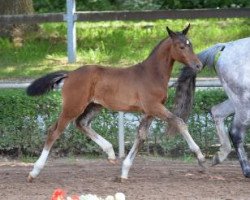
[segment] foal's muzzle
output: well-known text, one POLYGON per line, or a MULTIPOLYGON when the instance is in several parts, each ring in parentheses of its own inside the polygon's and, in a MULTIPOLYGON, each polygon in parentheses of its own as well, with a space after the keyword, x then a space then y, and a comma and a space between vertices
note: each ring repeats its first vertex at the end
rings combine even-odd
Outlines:
POLYGON ((193 61, 190 65, 189 63, 189 68, 190 66, 193 70, 197 71, 200 71, 203 67, 203 65, 199 60, 194 62, 193 61))

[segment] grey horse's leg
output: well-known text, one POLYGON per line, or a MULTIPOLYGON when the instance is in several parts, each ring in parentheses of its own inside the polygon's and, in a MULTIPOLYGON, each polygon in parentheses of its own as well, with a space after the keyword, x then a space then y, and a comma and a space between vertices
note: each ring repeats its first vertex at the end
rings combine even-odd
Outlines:
POLYGON ((237 154, 242 170, 243 173, 245 177, 250 178, 250 166, 248 160, 247 155, 244 148, 244 140, 246 129, 246 125, 242 124, 241 120, 236 116, 235 116, 232 127, 229 133, 231 139, 237 154))
POLYGON ((77 127, 78 128, 86 133, 87 136, 89 137, 100 146, 103 150, 103 151, 107 153, 109 161, 112 163, 115 163, 116 161, 116 157, 113 148, 112 144, 94 131, 91 127, 91 121, 96 114, 99 113, 102 108, 102 106, 97 104, 92 103, 88 105, 88 106, 85 110, 83 114, 82 114, 77 118, 75 122, 77 127))
POLYGON ((225 130, 224 119, 235 112, 234 107, 231 101, 229 99, 217 105, 213 106, 211 110, 213 118, 214 119, 217 132, 216 132, 219 138, 220 143, 221 145, 218 152, 214 155, 212 162, 212 165, 214 165, 218 164, 222 162, 226 159, 228 155, 231 151, 231 146, 230 141, 228 135, 225 130))
POLYGON ((136 139, 135 140, 133 146, 130 151, 129 153, 123 162, 122 170, 121 179, 126 179, 128 178, 128 174, 129 170, 132 165, 134 159, 139 149, 142 145, 146 139, 148 134, 148 130, 153 119, 151 116, 144 116, 141 121, 139 127, 136 139))

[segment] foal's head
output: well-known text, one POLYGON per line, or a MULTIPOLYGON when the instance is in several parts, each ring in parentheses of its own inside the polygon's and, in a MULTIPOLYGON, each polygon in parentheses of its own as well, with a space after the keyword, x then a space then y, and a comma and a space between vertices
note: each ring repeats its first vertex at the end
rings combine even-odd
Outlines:
POLYGON ((191 42, 190 41, 186 36, 187 33, 190 27, 190 23, 183 31, 179 32, 174 32, 167 27, 167 31, 171 40, 172 43, 170 53, 173 59, 182 63, 190 67, 196 71, 201 69, 202 68, 202 64, 196 55, 194 54, 191 42))

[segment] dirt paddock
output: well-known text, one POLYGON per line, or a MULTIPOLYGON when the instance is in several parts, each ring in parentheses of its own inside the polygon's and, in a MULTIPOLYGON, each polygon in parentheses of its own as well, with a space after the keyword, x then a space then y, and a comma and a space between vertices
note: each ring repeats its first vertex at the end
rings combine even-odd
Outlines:
POLYGON ((115 178, 120 174, 120 165, 111 165, 104 159, 91 160, 82 158, 76 159, 56 159, 50 160, 38 178, 31 183, 26 183, 26 177, 28 173, 32 168, 32 164, 23 163, 16 161, 5 161, 1 158, 0 165, 0 195, 1 199, 12 200, 49 200, 54 190, 58 188, 64 189, 68 195, 92 193, 104 197, 108 195, 113 195, 117 192, 123 192, 126 196, 126 200, 151 200, 184 199, 224 199, 228 200, 235 199, 250 199, 250 179, 243 178, 238 161, 228 161, 221 165, 211 168, 208 173, 201 173, 196 163, 187 163, 183 161, 148 157, 137 157, 131 170, 129 179, 123 183, 115 182, 115 178))

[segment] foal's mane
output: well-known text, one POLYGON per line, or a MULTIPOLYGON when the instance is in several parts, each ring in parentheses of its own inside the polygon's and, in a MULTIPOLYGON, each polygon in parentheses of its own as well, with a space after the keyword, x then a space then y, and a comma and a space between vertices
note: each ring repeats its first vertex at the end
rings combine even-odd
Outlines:
POLYGON ((152 56, 152 55, 156 53, 156 52, 164 41, 168 39, 168 37, 167 37, 163 39, 154 47, 154 48, 149 55, 148 58, 152 56))
MULTIPOLYGON (((169 38, 170 37, 166 37, 160 41, 151 52, 148 57, 148 58, 155 54, 163 42, 169 38)), ((184 34, 180 32, 176 32, 174 33, 178 36, 176 37, 180 37, 182 39, 181 37, 185 36, 184 35, 184 34)))

